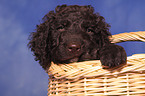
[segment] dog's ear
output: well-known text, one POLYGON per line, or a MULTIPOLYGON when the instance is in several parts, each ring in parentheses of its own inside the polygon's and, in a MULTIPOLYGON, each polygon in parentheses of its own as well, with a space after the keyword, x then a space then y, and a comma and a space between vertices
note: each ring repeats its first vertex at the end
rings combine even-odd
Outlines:
POLYGON ((50 25, 53 21, 54 17, 54 13, 55 12, 51 11, 49 13, 44 16, 43 21, 40 25, 37 25, 36 32, 32 32, 29 38, 30 42, 29 40, 28 46, 34 54, 36 62, 37 61, 39 61, 40 64, 45 70, 49 68, 51 64, 51 36, 50 38, 51 30, 50 25))
POLYGON ((97 21, 96 32, 95 30, 96 34, 100 35, 99 36, 99 43, 100 47, 102 47, 108 44, 110 44, 110 42, 109 38, 111 35, 111 33, 109 31, 110 26, 107 22, 106 24, 104 17, 99 15, 99 13, 97 13, 96 16, 96 23, 97 21))

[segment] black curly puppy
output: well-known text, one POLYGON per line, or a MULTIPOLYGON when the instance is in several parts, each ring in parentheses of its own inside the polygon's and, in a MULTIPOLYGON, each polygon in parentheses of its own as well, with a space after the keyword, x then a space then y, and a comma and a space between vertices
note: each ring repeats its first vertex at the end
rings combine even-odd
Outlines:
POLYGON ((48 69, 52 61, 57 64, 61 64, 75 62, 90 60, 96 60, 100 59, 102 64, 105 68, 111 68, 126 63, 126 53, 122 47, 111 43, 109 39, 110 34, 109 29, 110 25, 105 22, 104 18, 97 13, 95 15, 93 7, 89 6, 85 6, 71 5, 72 6, 63 5, 61 6, 57 6, 55 10, 55 13, 54 11, 50 11, 49 13, 44 16, 43 21, 44 22, 39 25, 37 25, 37 30, 30 35, 30 41, 28 45, 34 53, 36 57, 35 59, 39 61, 40 65, 45 69, 48 69))

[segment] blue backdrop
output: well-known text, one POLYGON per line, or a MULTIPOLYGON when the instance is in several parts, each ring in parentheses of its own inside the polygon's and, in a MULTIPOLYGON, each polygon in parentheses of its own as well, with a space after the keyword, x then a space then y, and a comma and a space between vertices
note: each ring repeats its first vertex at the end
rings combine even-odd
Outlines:
MULTIPOLYGON (((94 6, 96 12, 98 12, 103 16, 106 18, 106 22, 110 23, 111 27, 110 32, 111 30, 112 34, 116 34, 126 32, 142 31, 145 30, 145 0, 0 0, 0 96, 46 96, 47 92, 48 80, 48 76, 43 69, 39 66, 38 62, 35 62, 31 52, 28 50, 27 46, 28 40, 27 40, 29 33, 35 30, 35 26, 40 23, 41 19, 48 11, 52 10, 58 5, 66 4, 73 5, 71 4, 86 5, 90 5, 94 6)), ((129 56, 133 54, 140 53, 145 53, 145 43, 141 42, 126 42, 118 44, 122 46, 123 46, 127 52, 128 57, 129 56)))

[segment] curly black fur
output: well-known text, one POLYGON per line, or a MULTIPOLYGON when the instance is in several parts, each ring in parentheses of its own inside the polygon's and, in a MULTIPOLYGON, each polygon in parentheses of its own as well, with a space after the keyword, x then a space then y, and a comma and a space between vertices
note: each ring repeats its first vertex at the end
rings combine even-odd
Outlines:
POLYGON ((106 23, 104 17, 100 16, 98 13, 94 13, 94 9, 90 5, 88 6, 84 6, 72 5, 70 6, 64 5, 60 6, 57 6, 55 10, 56 11, 51 11, 47 14, 44 16, 43 21, 40 25, 37 25, 37 28, 36 32, 32 32, 30 36, 30 41, 28 45, 30 49, 34 52, 35 60, 38 60, 40 64, 44 69, 48 69, 49 68, 52 61, 55 63, 59 64, 89 60, 93 60, 100 59, 103 66, 106 66, 110 68, 121 64, 125 64, 126 62, 126 54, 123 48, 120 46, 113 44, 109 41, 109 36, 111 36, 109 29, 110 25, 106 23))

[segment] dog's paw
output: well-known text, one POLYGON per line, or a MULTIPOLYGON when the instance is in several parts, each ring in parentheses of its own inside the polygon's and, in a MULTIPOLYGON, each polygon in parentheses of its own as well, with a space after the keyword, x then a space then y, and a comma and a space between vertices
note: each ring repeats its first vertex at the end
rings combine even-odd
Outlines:
POLYGON ((125 51, 123 47, 116 45, 111 44, 111 45, 103 47, 100 51, 100 60, 102 64, 103 68, 111 68, 116 67, 122 64, 126 64, 126 62, 127 56, 125 51))

